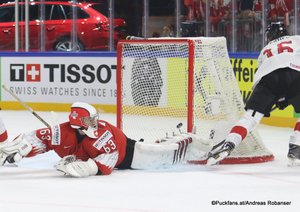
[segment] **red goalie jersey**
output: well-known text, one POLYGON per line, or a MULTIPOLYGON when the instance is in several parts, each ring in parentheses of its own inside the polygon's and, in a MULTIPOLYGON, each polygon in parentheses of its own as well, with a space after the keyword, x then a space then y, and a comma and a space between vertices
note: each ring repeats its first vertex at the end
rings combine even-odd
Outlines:
POLYGON ((90 158, 94 160, 98 167, 98 173, 105 175, 110 174, 114 168, 120 164, 124 159, 126 151, 126 137, 122 131, 107 122, 98 119, 97 123, 98 127, 96 132, 94 132, 97 136, 96 138, 92 138, 83 134, 80 134, 78 130, 71 127, 70 121, 68 122, 48 128, 39 129, 35 131, 25 135, 30 140, 33 147, 32 151, 27 156, 29 157, 52 150, 53 150, 61 157, 69 155, 75 155, 78 160, 86 161, 90 158))

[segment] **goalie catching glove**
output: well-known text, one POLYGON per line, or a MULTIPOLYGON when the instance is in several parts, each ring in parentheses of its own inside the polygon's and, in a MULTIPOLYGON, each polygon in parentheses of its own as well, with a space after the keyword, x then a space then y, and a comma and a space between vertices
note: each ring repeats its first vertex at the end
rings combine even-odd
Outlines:
POLYGON ((62 172, 66 175, 74 177, 84 177, 93 176, 97 174, 98 172, 98 167, 95 161, 91 159, 89 159, 86 161, 76 160, 76 156, 72 155, 69 155, 64 157, 57 163, 56 168, 57 170, 62 172))
POLYGON ((2 166, 4 165, 6 161, 10 163, 19 162, 22 158, 26 156, 30 153, 32 149, 32 145, 24 138, 23 134, 18 137, 14 141, 3 144, 0 148, 0 166, 2 166))

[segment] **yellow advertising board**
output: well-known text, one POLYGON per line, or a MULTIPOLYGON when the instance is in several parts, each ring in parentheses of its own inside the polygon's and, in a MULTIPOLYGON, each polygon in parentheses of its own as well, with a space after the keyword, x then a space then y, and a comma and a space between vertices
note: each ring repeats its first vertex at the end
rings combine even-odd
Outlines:
MULTIPOLYGON (((12 90, 25 102, 35 110, 68 110, 71 103, 80 100, 97 105, 101 111, 108 112, 116 112, 116 82, 116 54, 107 55, 103 53, 97 53, 97 57, 84 54, 76 54, 76 57, 84 57, 84 60, 74 60, 74 57, 55 57, 47 55, 30 53, 31 57, 27 54, 25 57, 21 55, 15 56, 6 55, 5 57, 1 56, 0 61, 1 84, 5 84, 12 90), (33 65, 35 65, 35 71, 40 71, 41 78, 35 79, 25 79, 26 74, 23 74, 21 78, 17 77, 16 73, 29 72, 33 65), (39 59, 37 63, 37 55, 39 59)), ((248 100, 251 94, 254 75, 257 70, 257 54, 231 54, 230 56, 232 65, 244 102, 248 100)), ((168 98, 168 104, 174 112, 186 106, 184 91, 180 86, 184 86, 187 82, 185 74, 182 72, 171 75, 177 79, 182 79, 181 84, 176 81, 170 81, 167 88, 168 98)), ((292 107, 289 107, 284 110, 273 110, 270 118, 264 118, 262 122, 269 125, 293 127, 295 121, 300 115, 295 113, 292 107)), ((17 102, 6 92, 1 90, 0 100, 0 108, 5 109, 25 109, 17 102)), ((167 63, 167 70, 180 67, 183 69, 186 65, 186 61, 182 58, 168 58, 167 63)), ((167 72, 165 78, 171 78, 170 73, 167 72)))

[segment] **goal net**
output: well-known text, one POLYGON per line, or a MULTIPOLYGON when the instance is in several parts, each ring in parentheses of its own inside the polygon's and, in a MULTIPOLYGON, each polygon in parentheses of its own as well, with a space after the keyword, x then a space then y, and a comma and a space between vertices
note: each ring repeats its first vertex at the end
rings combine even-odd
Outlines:
MULTIPOLYGON (((199 38, 167 39, 162 38, 138 40, 125 40, 118 43, 117 62, 117 126, 123 130, 128 137, 138 140, 142 139, 146 142, 153 142, 163 137, 180 133, 177 131, 193 132, 209 142, 218 143, 224 139, 232 127, 244 112, 244 106, 238 85, 228 55, 225 37, 197 37, 199 38), (182 123, 182 127, 177 130, 179 124, 182 123)), ((232 153, 229 158, 225 159, 222 163, 253 163, 269 161, 273 159, 272 153, 265 148, 257 131, 252 131, 245 139, 232 153)), ((202 161, 190 161, 195 164, 202 161)))

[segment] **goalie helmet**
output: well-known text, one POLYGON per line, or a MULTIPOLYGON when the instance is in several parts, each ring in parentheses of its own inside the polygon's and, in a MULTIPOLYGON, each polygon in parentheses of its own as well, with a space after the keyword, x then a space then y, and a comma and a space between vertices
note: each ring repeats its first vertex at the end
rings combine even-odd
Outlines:
POLYGON ((97 133, 98 127, 98 121, 99 117, 97 112, 95 108, 92 106, 86 103, 80 102, 74 102, 71 107, 71 111, 69 115, 69 120, 71 127, 75 129, 79 129, 89 137, 92 138, 97 138, 98 136, 98 131, 97 133))
POLYGON ((289 34, 283 23, 279 22, 273 22, 269 24, 266 30, 266 37, 267 43, 268 43, 273 40, 274 40, 283 36, 289 35, 289 34))

